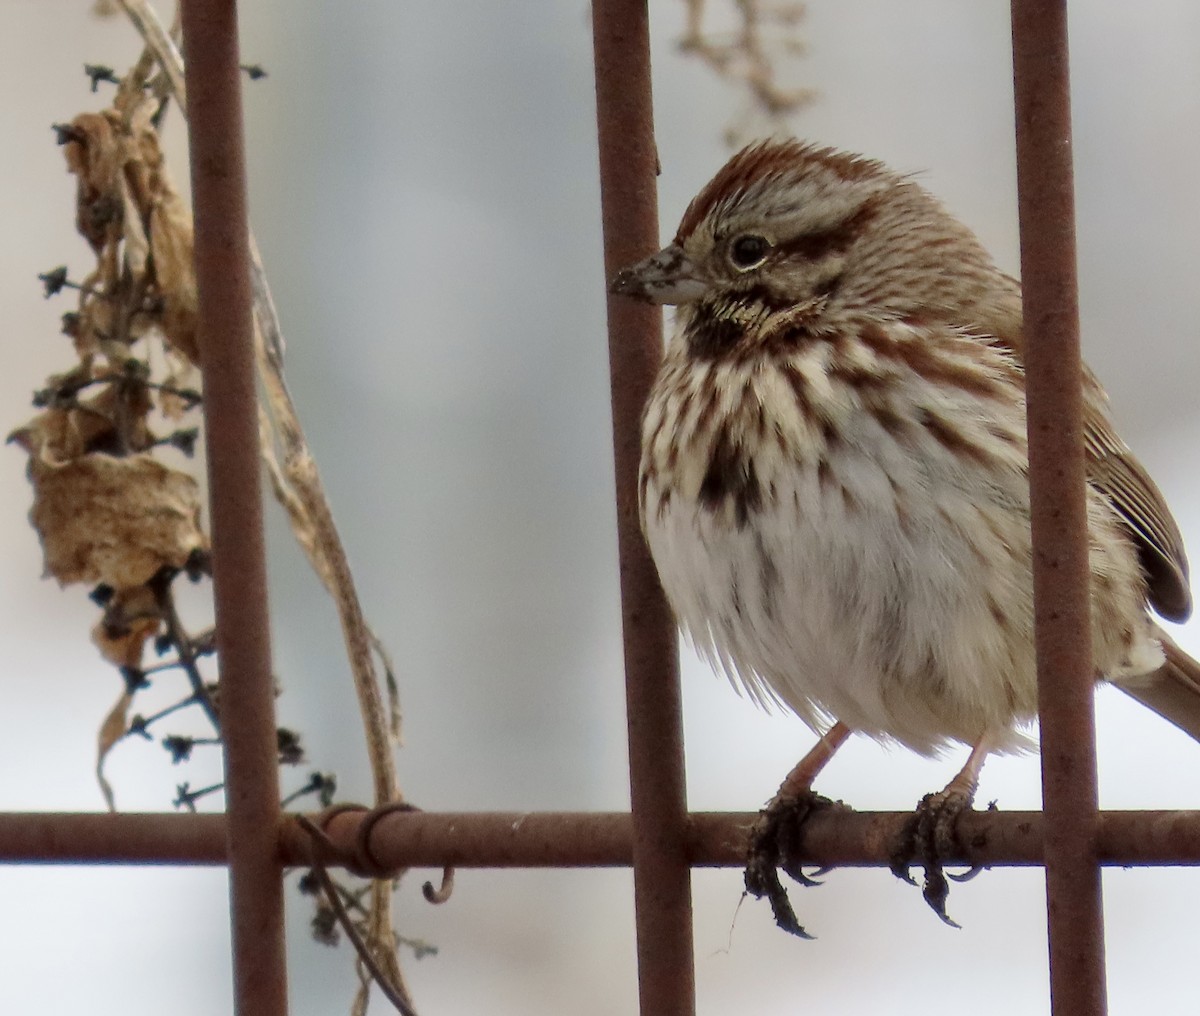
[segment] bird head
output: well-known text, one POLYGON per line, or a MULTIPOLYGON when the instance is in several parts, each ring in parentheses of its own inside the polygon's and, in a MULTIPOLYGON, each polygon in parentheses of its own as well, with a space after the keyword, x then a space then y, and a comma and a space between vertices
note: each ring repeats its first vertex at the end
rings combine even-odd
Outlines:
POLYGON ((658 252, 622 270, 612 279, 609 291, 653 303, 680 305, 684 320, 712 319, 720 327, 704 330, 708 337, 733 335, 730 321, 746 327, 806 315, 810 325, 832 310, 892 319, 921 316, 968 329, 994 321, 1007 334, 1019 323, 1019 293, 1014 282, 998 271, 973 234, 909 177, 894 172, 876 160, 792 140, 757 142, 734 155, 688 206, 673 241, 658 252))
POLYGON ((749 146, 734 156, 698 194, 685 212, 674 240, 661 251, 623 270, 613 279, 610 291, 661 304, 683 304, 717 298, 741 299, 756 291, 773 303, 782 298, 792 303, 827 294, 839 284, 850 250, 869 227, 880 196, 899 180, 878 162, 792 141, 765 142, 749 146))

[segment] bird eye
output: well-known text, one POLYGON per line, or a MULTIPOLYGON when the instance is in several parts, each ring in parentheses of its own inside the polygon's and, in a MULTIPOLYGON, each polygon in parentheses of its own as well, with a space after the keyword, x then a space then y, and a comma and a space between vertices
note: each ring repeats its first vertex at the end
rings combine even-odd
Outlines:
POLYGON ((763 236, 751 234, 738 237, 732 244, 730 248, 730 257, 735 267, 741 270, 747 270, 757 266, 764 261, 770 249, 770 244, 763 236))

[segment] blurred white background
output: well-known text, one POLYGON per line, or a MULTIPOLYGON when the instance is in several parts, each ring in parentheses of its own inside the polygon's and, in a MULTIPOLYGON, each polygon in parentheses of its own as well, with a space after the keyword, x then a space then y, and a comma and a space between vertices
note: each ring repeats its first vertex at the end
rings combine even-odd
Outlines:
MULTIPOLYGON (((628 806, 589 19, 586 2, 257 0, 243 5, 243 58, 264 64, 271 77, 245 87, 252 215, 289 342, 288 376, 335 507, 369 614, 398 660, 407 727, 399 772, 408 797, 428 809, 624 809, 628 806)), ((1080 258, 1086 355, 1108 385, 1122 430, 1163 486, 1194 549, 1200 546, 1200 482, 1195 473, 1200 188, 1200 7, 1189 0, 1097 0, 1071 8, 1080 258)), ((965 930, 943 927, 912 890, 883 871, 840 871, 792 899, 817 942, 796 942, 774 929, 765 905, 739 906, 740 871, 695 873, 699 1013, 881 1012, 902 1014, 1046 1012, 1048 1004, 1041 872, 996 870, 953 890, 949 907, 965 930)), ((811 49, 795 75, 821 98, 794 120, 797 134, 870 154, 914 172, 979 232, 1005 269, 1017 270, 1008 5, 1000 0, 812 0, 804 30, 811 49)), ((1 869, 0 1012, 199 1015, 231 1011, 225 880, 220 870, 1 869)), ((435 909, 420 900, 418 872, 397 897, 402 931, 438 944, 439 955, 406 964, 423 1014, 636 1013, 631 877, 627 871, 462 871, 452 902, 435 909)), ((0 134, 4 139, 0 288, 8 338, 0 391, 5 430, 26 418, 29 393, 71 358, 58 324, 69 298, 44 301, 35 274, 65 262, 81 275, 90 258, 73 228, 73 185, 48 126, 105 101, 88 93, 84 61, 126 68, 140 48, 123 20, 95 21, 85 0, 0 1, 0 134)), ((42 581, 20 451, 7 450, 0 473, 4 690, 0 722, 0 810, 100 809, 93 773, 96 728, 119 688, 87 640, 98 612, 81 591, 42 581)), ((334 614, 274 509, 269 543, 280 721, 303 732, 312 768, 337 771, 343 799, 369 796, 357 716, 334 614)), ((1105 875, 1112 1011, 1194 1012, 1199 873, 1180 870, 1111 871, 1105 875)), ((697 809, 753 810, 813 740, 797 720, 762 713, 686 655, 684 671, 690 806, 697 809)), ((662 232, 669 235, 689 198, 726 158, 721 129, 743 112, 742 99, 675 51, 683 4, 654 0, 662 232)), ((1200 808, 1199 747, 1116 692, 1098 694, 1101 805, 1111 808, 1200 808)), ((864 809, 903 809, 948 780, 963 758, 931 761, 853 741, 821 778, 819 789, 864 809)), ((289 892, 291 1004, 296 1015, 346 1013, 354 982, 348 948, 331 951, 308 940, 309 904, 289 892)), ((157 745, 130 741, 116 750, 108 768, 125 809, 166 810, 181 779, 201 785, 212 767, 175 770, 157 745)), ((1039 806, 1037 758, 1010 758, 987 766, 979 798, 1013 810, 1039 806)), ((172 109, 166 130, 177 181, 187 186, 182 124, 172 109)))

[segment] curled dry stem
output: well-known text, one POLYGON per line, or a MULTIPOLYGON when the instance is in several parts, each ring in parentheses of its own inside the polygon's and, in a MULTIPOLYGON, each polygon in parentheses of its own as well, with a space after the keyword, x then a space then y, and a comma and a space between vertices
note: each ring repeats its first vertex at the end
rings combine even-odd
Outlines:
MULTIPOLYGON (((312 869, 339 924, 353 945, 360 964, 402 1016, 417 1016, 402 978, 394 976, 398 971, 394 949, 377 951, 363 938, 348 912, 341 893, 326 869, 324 858, 334 852, 334 848, 323 831, 306 816, 298 816, 298 822, 311 838, 313 843, 313 858, 312 869)), ((377 908, 373 905, 367 917, 370 922, 377 908)), ((360 1004, 356 1000, 356 1011, 360 1004)))

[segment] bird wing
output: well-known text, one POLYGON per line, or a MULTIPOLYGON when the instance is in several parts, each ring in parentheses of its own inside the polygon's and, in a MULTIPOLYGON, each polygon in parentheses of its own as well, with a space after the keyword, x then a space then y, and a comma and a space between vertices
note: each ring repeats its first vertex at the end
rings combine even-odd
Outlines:
POLYGON ((1100 403, 1099 386, 1089 377, 1085 382, 1092 397, 1085 399, 1084 434, 1089 480, 1096 489, 1105 495, 1127 525, 1136 542, 1140 560, 1146 573, 1150 603, 1161 616, 1172 621, 1185 621, 1192 610, 1188 565, 1181 534, 1158 488, 1121 438, 1115 433, 1100 403))
MULTIPOLYGON (((1084 439, 1089 483, 1106 497, 1125 524, 1136 545, 1141 565, 1146 574, 1148 599, 1155 611, 1167 620, 1182 622, 1190 616, 1192 609, 1188 564, 1181 534, 1158 487, 1113 428, 1107 413, 1106 396, 1096 377, 1084 367, 1084 439)), ((980 312, 980 317, 990 325, 984 332, 988 341, 994 341, 1011 351, 1018 361, 1023 363, 1025 345, 1021 316, 1021 298, 1019 282, 1004 275, 994 294, 995 303, 980 312)))

